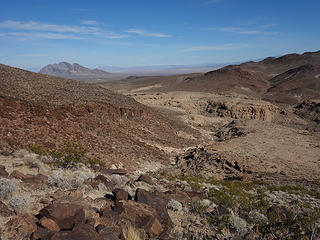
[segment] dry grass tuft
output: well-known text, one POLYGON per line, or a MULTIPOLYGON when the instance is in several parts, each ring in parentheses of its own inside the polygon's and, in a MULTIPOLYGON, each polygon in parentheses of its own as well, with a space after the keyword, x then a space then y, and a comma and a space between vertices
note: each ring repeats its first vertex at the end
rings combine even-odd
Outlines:
POLYGON ((131 226, 130 226, 125 230, 124 235, 125 239, 128 240, 141 240, 139 231, 135 228, 131 226))

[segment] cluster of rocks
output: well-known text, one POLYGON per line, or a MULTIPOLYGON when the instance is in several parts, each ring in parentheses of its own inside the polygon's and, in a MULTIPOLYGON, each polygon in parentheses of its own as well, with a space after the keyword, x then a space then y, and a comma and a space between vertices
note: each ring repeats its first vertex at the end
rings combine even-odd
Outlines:
POLYGON ((244 136, 246 135, 246 133, 238 127, 237 128, 236 123, 234 120, 229 123, 221 127, 214 135, 217 139, 218 142, 226 141, 233 138, 244 136))
POLYGON ((0 192, 2 197, 0 203, 0 217, 3 223, 0 227, 2 239, 30 239, 34 240, 83 239, 131 239, 126 235, 135 234, 141 239, 168 239, 172 237, 171 231, 174 226, 168 211, 182 211, 183 206, 190 206, 192 202, 200 199, 195 193, 178 191, 174 188, 170 189, 157 184, 149 175, 136 176, 128 173, 125 169, 119 169, 96 168, 93 173, 88 173, 80 167, 71 171, 67 169, 57 170, 42 166, 37 169, 26 169, 34 166, 35 162, 41 165, 40 158, 33 154, 28 154, 20 159, 14 157, 4 162, 8 166, 0 166, 0 182, 1 188, 0 192), (78 175, 85 175, 81 184, 75 184, 69 179, 73 175, 68 175, 68 171, 78 175), (23 165, 24 159, 31 156, 35 157, 33 164, 28 166, 23 165))
MULTIPOLYGON (((259 203, 258 192, 244 192, 240 190, 240 195, 234 194, 225 186, 196 179, 196 173, 205 171, 210 174, 209 166, 203 165, 207 161, 210 166, 218 164, 215 170, 222 169, 221 176, 228 178, 235 175, 227 175, 231 166, 215 156, 209 149, 199 148, 191 150, 172 167, 168 167, 150 175, 130 172, 120 167, 104 168, 96 167, 91 170, 80 164, 69 169, 57 169, 42 162, 42 158, 34 154, 15 154, 11 157, 0 156, 3 166, 0 166, 0 239, 5 240, 27 239, 36 240, 65 240, 81 239, 85 240, 150 239, 278 239, 273 235, 265 231, 265 226, 273 231, 277 231, 278 223, 292 221, 295 209, 280 207, 288 202, 297 201, 302 198, 298 196, 294 198, 283 192, 280 198, 278 195, 267 193, 267 203, 260 203, 264 210, 253 209, 245 210, 242 205, 244 197, 255 203, 254 195, 259 203), (174 170, 180 168, 185 171, 184 179, 174 175, 174 170), (192 185, 197 182, 198 188, 192 185), (194 180, 189 181, 188 176, 194 180)), ((246 175, 251 175, 241 166, 233 164, 232 170, 246 175)), ((320 201, 309 198, 303 198, 303 202, 319 207, 320 201)), ((301 209, 298 213, 297 222, 303 214, 310 214, 301 209)), ((232 191, 239 192, 234 187, 232 191)))
POLYGON ((231 160, 234 159, 224 155, 214 149, 202 147, 191 149, 185 153, 182 154, 177 157, 176 164, 181 173, 192 176, 193 175, 200 175, 210 177, 217 180, 228 179, 245 179, 250 178, 251 171, 248 166, 242 164, 236 160, 231 160))
POLYGON ((301 103, 296 105, 294 108, 294 113, 303 118, 308 119, 316 123, 320 123, 320 101, 308 101, 306 100, 301 103))

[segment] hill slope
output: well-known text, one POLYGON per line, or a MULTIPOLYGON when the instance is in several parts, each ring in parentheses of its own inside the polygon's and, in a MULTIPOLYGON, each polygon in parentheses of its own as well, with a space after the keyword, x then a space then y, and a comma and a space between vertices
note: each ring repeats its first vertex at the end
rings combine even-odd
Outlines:
POLYGON ((88 148, 91 154, 107 162, 114 162, 118 161, 127 162, 128 166, 136 165, 138 160, 146 160, 163 159, 167 158, 166 153, 153 146, 155 145, 164 147, 168 146, 173 147, 186 146, 190 144, 189 140, 178 137, 176 133, 183 129, 178 125, 132 99, 97 86, 73 80, 59 78, 38 74, 7 66, 0 65, 0 150, 5 151, 26 147, 31 144, 40 144, 53 148, 61 145, 66 141, 75 141, 88 148))
POLYGON ((289 54, 276 58, 270 57, 258 62, 247 62, 237 65, 230 65, 223 68, 205 73, 172 76, 166 77, 133 77, 120 81, 100 83, 103 86, 109 87, 116 90, 130 89, 133 91, 158 91, 162 92, 175 91, 187 91, 218 92, 216 93, 225 92, 250 96, 283 103, 296 103, 300 102, 304 99, 313 99, 319 97, 319 81, 320 51, 317 52, 307 52, 303 54, 289 54))
POLYGON ((304 99, 319 98, 320 94, 319 90, 320 84, 320 65, 315 65, 307 64, 287 71, 269 80, 272 86, 268 90, 265 98, 270 100, 274 100, 278 102, 296 103, 304 99))
MULTIPOLYGON (((320 51, 315 52, 308 52, 301 54, 296 54, 296 53, 284 55, 280 57, 276 58, 272 57, 265 58, 264 60, 257 62, 246 62, 239 65, 240 68, 244 69, 248 69, 261 72, 265 74, 266 78, 271 78, 277 75, 285 72, 291 69, 299 67, 303 65, 310 64, 320 64, 320 51)), ((228 67, 233 67, 232 65, 228 67)))

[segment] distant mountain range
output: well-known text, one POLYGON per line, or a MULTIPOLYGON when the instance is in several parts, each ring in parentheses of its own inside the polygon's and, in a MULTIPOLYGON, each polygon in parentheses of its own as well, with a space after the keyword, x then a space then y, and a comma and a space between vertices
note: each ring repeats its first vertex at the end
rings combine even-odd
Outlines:
POLYGON ((165 76, 177 74, 185 74, 192 73, 205 72, 222 67, 228 65, 227 63, 222 63, 218 64, 206 64, 184 65, 154 65, 144 66, 126 67, 108 66, 104 66, 98 67, 106 71, 118 74, 124 74, 140 76, 154 76, 156 75, 161 76, 165 76))
POLYGON ((55 76, 68 78, 75 79, 89 79, 108 78, 110 75, 110 73, 99 69, 90 69, 80 65, 76 63, 72 64, 65 62, 61 62, 57 64, 50 64, 42 68, 39 72, 39 73, 44 74, 55 76))
POLYGON ((269 57, 259 61, 250 61, 239 64, 228 65, 221 68, 209 71, 204 74, 192 74, 173 77, 175 76, 152 78, 143 77, 133 78, 133 77, 123 80, 123 84, 130 84, 133 86, 146 87, 158 84, 160 87, 156 89, 159 91, 198 91, 221 92, 235 92, 261 98, 269 101, 283 103, 296 103, 306 99, 317 99, 320 95, 320 51, 315 52, 306 52, 302 54, 289 54, 278 57, 269 57))
MULTIPOLYGON (((160 65, 138 66, 129 67, 107 66, 101 66, 96 69, 90 69, 80 65, 76 63, 72 64, 65 62, 61 62, 57 64, 50 64, 42 68, 39 73, 43 74, 74 79, 84 79, 89 80, 96 79, 94 80, 103 79, 122 79, 131 76, 166 76, 180 74, 186 74, 193 73, 206 72, 226 66, 231 63, 209 64, 185 65, 160 65)), ((28 69, 35 72, 36 72, 36 69, 28 69)))

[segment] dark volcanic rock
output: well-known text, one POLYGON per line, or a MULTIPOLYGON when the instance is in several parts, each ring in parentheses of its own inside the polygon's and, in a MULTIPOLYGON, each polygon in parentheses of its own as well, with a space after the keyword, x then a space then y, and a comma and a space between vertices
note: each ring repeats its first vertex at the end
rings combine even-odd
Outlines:
POLYGON ((34 232, 31 236, 31 240, 37 240, 42 239, 40 240, 45 239, 46 239, 46 238, 50 232, 48 229, 40 228, 34 232))
POLYGON ((228 140, 234 138, 243 136, 247 135, 244 132, 237 127, 235 121, 233 121, 223 126, 216 132, 214 136, 217 137, 218 141, 220 142, 228 140))
POLYGON ((165 221, 169 225, 173 224, 167 210, 167 203, 165 199, 155 194, 139 188, 140 189, 137 189, 135 197, 135 201, 146 204, 152 208, 154 208, 157 212, 159 214, 160 218, 161 221, 165 221))
POLYGON ((114 196, 115 201, 126 200, 130 200, 131 198, 132 197, 128 194, 129 193, 121 189, 114 189, 112 192, 114 196))
POLYGON ((10 236, 10 240, 18 239, 22 239, 21 237, 22 236, 26 237, 24 238, 23 239, 29 239, 33 232, 37 231, 37 220, 33 215, 29 214, 23 214, 18 216, 17 216, 10 219, 5 225, 7 235, 10 236))
POLYGON ((214 149, 201 147, 203 148, 197 148, 191 149, 187 152, 177 158, 177 165, 181 171, 182 174, 193 175, 201 175, 209 177, 212 177, 217 180, 228 179, 236 179, 240 180, 249 178, 251 173, 250 169, 244 162, 244 161, 238 158, 234 158, 234 156, 219 152, 214 149))
POLYGON ((85 214, 82 206, 72 203, 54 203, 52 204, 47 206, 40 211, 40 220, 42 217, 46 217, 55 221, 62 231, 63 230, 69 230, 73 228, 75 224, 84 222, 85 214))
POLYGON ((120 216, 118 223, 122 226, 127 226, 132 225, 136 228, 144 229, 147 234, 152 237, 159 236, 163 230, 163 227, 160 221, 160 217, 155 209, 145 204, 132 201, 119 201, 114 208, 114 212, 115 212, 120 216))
POLYGON ((0 165, 0 177, 2 177, 7 178, 9 175, 4 166, 0 165))
POLYGON ((119 240, 111 230, 110 228, 104 225, 101 224, 96 227, 96 230, 102 238, 104 240, 119 240))
POLYGON ((155 184, 154 183, 151 177, 147 175, 141 175, 138 179, 137 181, 140 181, 145 182, 151 185, 155 184))
POLYGON ((7 217, 15 215, 15 213, 8 208, 4 203, 0 201, 0 216, 3 217, 7 217))

